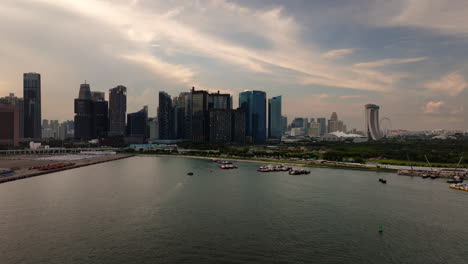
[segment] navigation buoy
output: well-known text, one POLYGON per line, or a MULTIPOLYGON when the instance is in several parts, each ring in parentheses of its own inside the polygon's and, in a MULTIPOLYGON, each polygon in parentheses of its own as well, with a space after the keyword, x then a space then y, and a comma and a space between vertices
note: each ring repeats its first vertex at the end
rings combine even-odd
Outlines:
POLYGON ((383 232, 383 225, 379 225, 379 231, 378 229, 379 233, 381 233, 383 232))

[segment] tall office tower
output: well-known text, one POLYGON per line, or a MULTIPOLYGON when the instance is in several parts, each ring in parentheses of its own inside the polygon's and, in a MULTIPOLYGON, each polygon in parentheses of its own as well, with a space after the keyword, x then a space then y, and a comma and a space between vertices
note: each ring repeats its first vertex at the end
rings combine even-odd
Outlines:
POLYGON ((230 94, 221 94, 219 90, 217 93, 210 93, 208 99, 208 108, 209 110, 214 109, 232 109, 232 103, 231 101, 232 99, 230 94))
POLYGON ((93 126, 93 102, 89 99, 82 99, 78 98, 74 100, 74 111, 75 115, 74 120, 75 125, 74 134, 75 139, 83 140, 95 138, 92 130, 93 126))
POLYGON ((120 85, 114 88, 109 89, 109 136, 122 136, 125 134, 126 126, 127 96, 127 87, 120 85))
POLYGON ((132 142, 139 143, 145 143, 148 137, 148 108, 149 107, 145 106, 140 111, 133 113, 129 113, 127 116, 127 136, 130 137, 132 142))
POLYGON ((108 105, 108 101, 105 100, 104 92, 92 92, 92 96, 93 118, 93 132, 96 137, 105 137, 108 135, 109 127, 109 117, 108 113, 109 109, 108 105))
POLYGON ((333 132, 338 131, 338 117, 336 112, 333 112, 330 119, 328 121, 328 133, 332 133, 333 132))
POLYGON ((192 87, 192 100, 191 104, 192 118, 192 140, 199 142, 207 142, 209 139, 209 125, 208 102, 208 91, 196 91, 194 87, 192 87))
POLYGON ((379 123, 379 111, 380 107, 374 104, 367 104, 365 105, 365 109, 366 129, 367 137, 372 140, 378 140, 382 138, 382 134, 380 130, 379 123))
POLYGON ((108 117, 108 102, 104 100, 104 94, 100 92, 96 92, 93 97, 90 89, 90 85, 85 83, 80 85, 79 97, 75 101, 75 111, 74 125, 75 123, 74 136, 77 139, 84 140, 107 136, 109 120, 108 117))
POLYGON ((246 142, 246 112, 241 109, 231 110, 232 117, 231 119, 232 123, 231 128, 232 129, 231 136, 232 136, 231 141, 234 143, 241 144, 245 144, 246 142))
POLYGON ((148 122, 149 130, 149 140, 151 141, 160 139, 159 138, 159 126, 158 119, 156 118, 149 118, 148 122))
POLYGON ((340 131, 344 132, 344 125, 343 121, 339 120, 338 119, 337 127, 337 131, 340 131))
POLYGON ((326 118, 317 118, 317 123, 321 124, 320 125, 320 136, 322 136, 326 134, 327 132, 326 118))
POLYGON ((20 137, 20 112, 22 112, 19 104, 12 104, 4 102, 0 102, 0 145, 18 146, 20 137))
POLYGON ((284 133, 286 132, 288 128, 288 124, 287 117, 286 116, 282 116, 282 134, 286 134, 284 133))
POLYGON ((266 115, 266 92, 260 91, 252 90, 254 91, 247 91, 240 93, 239 98, 239 108, 246 112, 246 131, 247 137, 249 142, 256 144, 264 144, 266 141, 266 122, 267 124, 266 115))
POLYGON ((248 143, 252 143, 252 120, 251 122, 252 116, 252 91, 244 91, 239 94, 239 109, 245 113, 245 117, 246 125, 245 123, 246 137, 246 142, 248 143))
POLYGON ((227 143, 231 141, 232 137, 232 113, 230 109, 211 109, 209 112, 209 141, 213 143, 227 143))
POLYGON ((283 133, 282 110, 282 97, 280 96, 275 96, 277 97, 273 97, 268 100, 268 137, 270 138, 277 139, 281 139, 281 137, 283 133))
POLYGON ((3 97, 0 98, 0 105, 11 105, 18 106, 19 108, 19 120, 20 126, 19 124, 20 139, 25 137, 24 136, 24 102, 23 98, 19 98, 14 95, 14 93, 10 93, 9 96, 3 97))
POLYGON ((24 138, 41 138, 41 78, 40 74, 36 73, 24 73, 23 76, 24 110, 23 109, 24 127, 24 138))
POLYGON ((166 140, 170 139, 174 139, 174 109, 173 109, 171 96, 165 92, 161 91, 159 94, 159 104, 157 112, 158 112, 159 135, 159 139, 166 140))
POLYGON ((173 99, 174 114, 175 122, 174 121, 175 138, 184 139, 191 139, 190 135, 191 131, 190 121, 191 119, 190 115, 191 115, 190 111, 191 93, 189 92, 183 92, 173 99))

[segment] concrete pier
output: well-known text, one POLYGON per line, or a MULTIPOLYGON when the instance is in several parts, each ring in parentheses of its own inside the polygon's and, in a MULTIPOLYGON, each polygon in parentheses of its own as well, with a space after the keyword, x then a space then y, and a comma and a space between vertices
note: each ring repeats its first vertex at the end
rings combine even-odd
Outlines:
POLYGON ((0 176, 0 183, 2 183, 51 173, 66 170, 112 161, 127 158, 134 155, 122 154, 116 154, 114 155, 93 155, 83 159, 75 160, 67 159, 68 155, 58 156, 52 156, 48 159, 42 155, 41 156, 35 155, 8 156, 0 158, 0 169, 9 169, 14 170, 14 173, 8 175, 0 176), (52 164, 64 163, 65 162, 73 162, 75 165, 52 170, 43 171, 35 169, 28 169, 37 166, 45 166, 52 164))

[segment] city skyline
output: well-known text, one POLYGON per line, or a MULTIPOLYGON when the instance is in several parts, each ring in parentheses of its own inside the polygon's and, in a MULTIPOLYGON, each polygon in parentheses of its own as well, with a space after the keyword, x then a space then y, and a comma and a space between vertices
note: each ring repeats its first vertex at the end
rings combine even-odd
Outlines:
POLYGON ((41 73, 43 118, 65 120, 73 116, 73 108, 66 103, 76 97, 76 84, 88 80, 96 91, 106 91, 121 84, 128 88, 128 112, 135 112, 145 105, 149 106, 150 116, 155 116, 157 105, 155 99, 161 90, 175 95, 193 85, 199 89, 234 94, 234 103, 242 90, 264 90, 268 94, 283 94, 283 114, 289 117, 328 116, 331 111, 337 111, 350 128, 363 129, 362 105, 373 102, 385 109, 382 115, 391 119, 395 128, 417 130, 442 128, 449 129, 467 129, 466 76, 466 22, 455 19, 468 11, 468 4, 463 1, 452 1, 448 4, 434 1, 393 1, 389 3, 381 1, 350 1, 345 3, 314 1, 285 2, 269 1, 253 3, 249 1, 210 1, 202 3, 189 1, 172 1, 170 5, 164 1, 71 1, 29 0, 0 2, 0 24, 5 36, 0 42, 0 53, 7 59, 0 61, 0 90, 5 97, 10 92, 20 95, 22 87, 20 73, 31 71, 41 73), (337 18, 332 25, 327 19, 331 15, 337 18), (214 16, 204 16, 207 11, 214 16))

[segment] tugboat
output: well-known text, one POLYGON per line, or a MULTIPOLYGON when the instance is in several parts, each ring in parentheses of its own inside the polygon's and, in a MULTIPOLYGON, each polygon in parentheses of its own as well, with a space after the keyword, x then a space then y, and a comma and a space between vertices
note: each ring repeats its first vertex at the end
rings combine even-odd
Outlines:
POLYGON ((387 182, 387 180, 382 178, 379 178, 378 181, 384 184, 388 183, 387 182))

